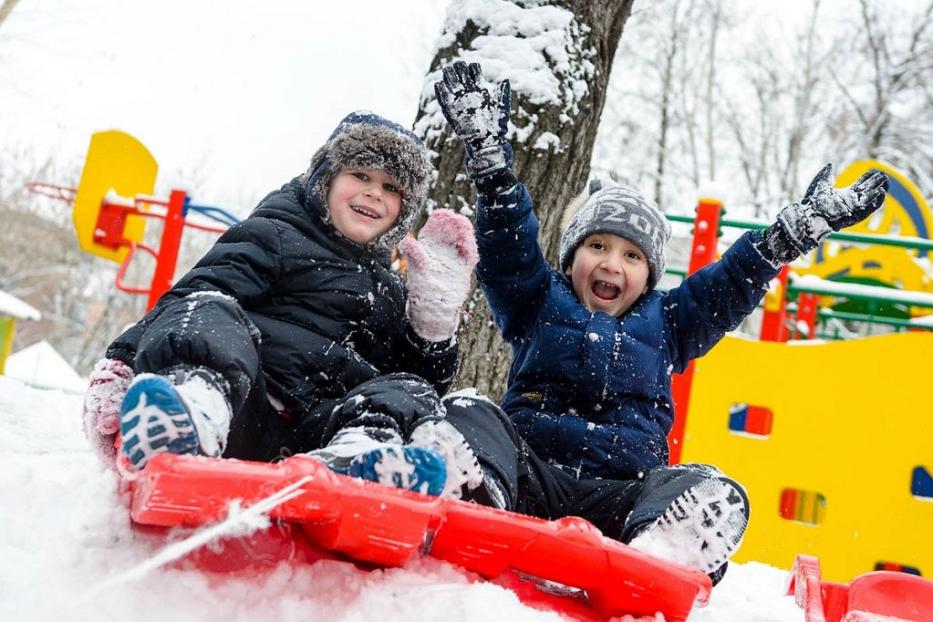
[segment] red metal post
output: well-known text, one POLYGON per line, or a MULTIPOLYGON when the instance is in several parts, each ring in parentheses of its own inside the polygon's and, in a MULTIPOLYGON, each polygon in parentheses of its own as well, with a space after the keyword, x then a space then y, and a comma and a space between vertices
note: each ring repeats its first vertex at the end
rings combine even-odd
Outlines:
POLYGON ((151 284, 147 306, 147 310, 152 309, 158 300, 172 286, 184 224, 187 195, 183 190, 172 190, 170 197, 154 273, 151 284))
POLYGON ((789 266, 785 265, 774 280, 771 289, 766 293, 764 301, 764 312, 762 321, 760 337, 761 341, 786 342, 788 335, 786 324, 786 291, 789 272, 789 266))
MULTIPOLYGON (((722 201, 702 197, 698 204, 694 227, 690 259, 688 269, 688 275, 692 274, 706 265, 716 260, 719 223, 723 207, 722 201)), ((684 437, 689 399, 695 364, 691 361, 683 373, 674 375, 672 381, 672 389, 675 411, 675 417, 671 431, 668 436, 668 441, 671 465, 680 462, 684 437)))
POLYGON ((798 305, 795 328, 795 334, 802 334, 800 327, 801 323, 807 327, 807 334, 802 337, 806 339, 813 339, 815 336, 815 330, 818 302, 818 298, 816 294, 808 293, 801 293, 798 298, 798 305))
POLYGON ((127 217, 137 213, 135 206, 129 205, 108 203, 106 197, 102 202, 93 234, 93 242, 115 250, 128 245, 124 235, 127 217))

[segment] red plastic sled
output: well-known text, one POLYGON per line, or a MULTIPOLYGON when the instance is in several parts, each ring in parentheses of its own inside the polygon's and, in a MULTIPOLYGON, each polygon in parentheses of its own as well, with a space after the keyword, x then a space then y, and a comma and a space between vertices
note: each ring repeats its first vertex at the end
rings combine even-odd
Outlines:
POLYGON ((164 454, 154 456, 144 470, 130 482, 132 519, 136 524, 160 527, 196 527, 224 519, 234 499, 245 508, 301 480, 297 495, 268 511, 276 526, 237 542, 225 541, 223 559, 208 555, 195 563, 207 570, 229 570, 240 565, 244 567, 266 556, 312 562, 333 552, 381 566, 400 566, 417 555, 426 554, 458 565, 512 589, 526 604, 557 610, 583 620, 623 615, 646 616, 661 612, 669 622, 685 620, 693 607, 706 605, 711 587, 706 574, 653 558, 603 536, 588 522, 579 518, 548 521, 450 499, 440 499, 334 474, 315 459, 297 456, 275 464, 164 454))
POLYGON ((927 622, 933 620, 933 581, 911 574, 887 571, 869 572, 858 577, 849 584, 844 584, 821 580, 819 559, 811 556, 797 555, 788 583, 787 594, 794 594, 797 605, 803 608, 806 622, 896 622, 900 621, 927 622))

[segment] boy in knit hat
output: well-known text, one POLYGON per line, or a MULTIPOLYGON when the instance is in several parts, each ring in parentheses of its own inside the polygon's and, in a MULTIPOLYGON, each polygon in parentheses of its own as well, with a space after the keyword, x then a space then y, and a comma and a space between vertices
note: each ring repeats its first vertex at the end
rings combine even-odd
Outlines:
POLYGON ((431 168, 423 143, 409 130, 370 112, 355 112, 344 118, 312 159, 309 169, 263 199, 250 216, 224 233, 202 259, 168 291, 151 311, 114 341, 93 372, 85 403, 85 431, 106 464, 114 465, 116 436, 122 439, 120 464, 131 471, 141 470, 155 453, 197 454, 267 461, 307 451, 338 472, 433 494, 454 494, 477 487, 483 476, 462 438, 444 419, 444 406, 438 396, 448 389, 457 366, 456 329, 477 253, 470 221, 443 209, 433 212, 417 239, 405 240, 409 261, 407 283, 389 269, 390 249, 405 237, 425 200, 431 168))
POLYGON ((494 95, 480 85, 480 67, 459 62, 445 69, 435 89, 442 112, 466 146, 465 167, 477 189, 478 278, 504 338, 512 346, 513 360, 500 411, 489 403, 482 418, 474 411, 471 422, 452 412, 451 421, 477 450, 484 469, 496 471, 511 508, 549 518, 575 514, 588 518, 606 535, 711 574, 717 581, 740 542, 749 516, 748 498, 740 485, 709 465, 668 465, 667 435, 674 419, 670 376, 710 349, 756 307, 781 266, 815 247, 831 232, 863 220, 883 203, 888 180, 881 172, 870 172, 848 189, 832 189, 829 166, 817 175, 801 202, 786 207, 767 231, 746 233, 717 262, 697 272, 666 294, 654 289, 663 272, 670 227, 657 206, 632 187, 609 182, 592 181, 577 210, 567 209, 569 220, 560 239, 559 270, 548 265, 537 243, 538 225, 527 190, 510 172, 512 149, 505 140, 509 111, 509 82, 500 83, 494 95), (485 452, 500 439, 497 452, 485 452))

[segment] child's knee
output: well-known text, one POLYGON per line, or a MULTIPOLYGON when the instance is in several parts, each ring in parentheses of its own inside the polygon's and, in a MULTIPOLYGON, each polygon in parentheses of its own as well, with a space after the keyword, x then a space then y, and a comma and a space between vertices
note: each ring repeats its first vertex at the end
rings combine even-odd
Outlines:
POLYGON ((248 352, 254 353, 258 350, 259 331, 236 300, 218 292, 198 292, 171 303, 163 309, 146 330, 140 341, 137 355, 149 368, 143 371, 159 372, 161 368, 151 368, 163 360, 162 368, 181 363, 209 365, 211 361, 229 352, 237 352, 241 358, 258 358, 258 354, 252 357, 243 355, 248 352))
POLYGON ((334 427, 338 428, 350 425, 370 425, 378 427, 395 427, 404 435, 418 422, 443 416, 440 399, 433 387, 418 376, 399 373, 376 377, 359 385, 348 393, 346 397, 334 411, 334 427))
POLYGON ((468 388, 449 393, 443 397, 442 403, 448 419, 452 421, 462 418, 473 419, 477 417, 495 417, 508 422, 508 417, 494 401, 472 388, 468 388))

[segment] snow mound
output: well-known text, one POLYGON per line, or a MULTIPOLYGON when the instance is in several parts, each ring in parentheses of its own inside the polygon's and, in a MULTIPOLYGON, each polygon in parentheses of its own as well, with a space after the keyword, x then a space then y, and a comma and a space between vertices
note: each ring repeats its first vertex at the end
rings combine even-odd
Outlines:
POLYGON ((82 393, 87 389, 88 380, 77 373, 48 341, 42 340, 18 351, 10 355, 7 360, 4 372, 6 376, 40 388, 53 388, 82 393))

